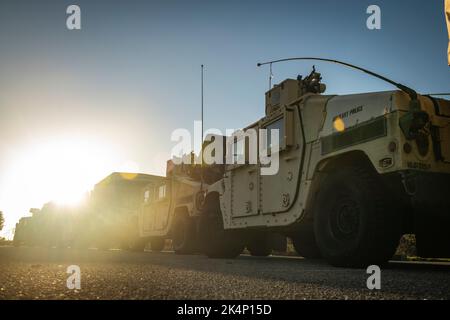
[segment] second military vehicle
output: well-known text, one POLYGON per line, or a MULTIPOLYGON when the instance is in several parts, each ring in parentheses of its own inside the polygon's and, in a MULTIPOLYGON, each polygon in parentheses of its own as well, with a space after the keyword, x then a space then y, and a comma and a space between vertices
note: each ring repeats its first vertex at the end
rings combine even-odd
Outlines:
MULTIPOLYGON (((143 190, 143 204, 139 213, 139 234, 144 241, 149 240, 151 251, 161 251, 164 247, 166 238, 171 240, 173 250, 179 254, 189 254, 202 252, 204 248, 200 227, 200 219, 203 208, 205 187, 222 178, 224 166, 222 164, 203 166, 194 163, 192 153, 191 164, 176 164, 171 160, 167 161, 166 179, 149 183, 143 190)), ((251 255, 258 256, 268 256, 273 250, 286 251, 286 238, 274 233, 269 233, 264 237, 265 243, 255 241, 249 236, 241 239, 239 254, 246 247, 251 255)))

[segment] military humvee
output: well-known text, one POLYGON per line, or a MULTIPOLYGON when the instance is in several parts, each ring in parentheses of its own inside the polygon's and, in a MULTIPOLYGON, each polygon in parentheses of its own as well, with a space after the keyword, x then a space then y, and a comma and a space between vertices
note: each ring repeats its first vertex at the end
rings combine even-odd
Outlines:
MULTIPOLYGON (((195 164, 192 153, 190 163, 175 164, 171 159, 167 163, 165 179, 148 184, 143 190, 143 202, 139 212, 139 233, 141 238, 149 242, 152 251, 162 251, 167 238, 172 241, 172 249, 178 254, 190 254, 203 252, 204 246, 201 226, 205 188, 222 178, 224 173, 224 164, 201 165, 195 164)), ((246 247, 251 255, 258 256, 268 256, 273 250, 286 251, 286 238, 274 233, 269 233, 264 236, 267 243, 255 245, 251 237, 242 237, 240 244, 240 252, 246 247)), ((209 143, 205 142, 204 147, 209 143)))
POLYGON ((193 253, 198 251, 196 229, 196 218, 199 214, 199 204, 197 196, 201 186, 199 166, 193 165, 175 165, 172 160, 168 160, 166 170, 166 176, 163 180, 151 183, 144 188, 143 195, 143 202, 139 212, 139 231, 140 237, 149 240, 151 251, 159 251, 163 250, 166 239, 172 239, 172 245, 175 252, 185 254, 193 253))
POLYGON ((95 185, 93 190, 90 195, 87 209, 85 213, 79 215, 77 223, 74 227, 76 230, 75 246, 79 246, 84 247, 93 245, 100 249, 119 248, 127 250, 139 251, 144 249, 146 243, 139 235, 138 208, 140 207, 142 190, 148 184, 154 182, 164 181, 165 177, 139 173, 134 173, 114 172, 103 179, 95 185))
POLYGON ((205 186, 204 198, 202 202, 199 232, 205 253, 211 257, 234 257, 241 253, 244 241, 251 233, 256 244, 263 244, 268 230, 290 236, 299 255, 312 258, 325 257, 332 265, 357 267, 385 263, 394 253, 402 234, 416 233, 418 254, 424 257, 450 256, 450 105, 450 101, 429 96, 423 96, 404 86, 398 85, 401 90, 347 95, 324 95, 325 87, 321 82, 321 75, 313 70, 309 77, 285 80, 266 93, 266 116, 245 129, 278 128, 281 132, 279 142, 279 171, 274 175, 261 175, 261 164, 223 164, 223 177, 205 186))

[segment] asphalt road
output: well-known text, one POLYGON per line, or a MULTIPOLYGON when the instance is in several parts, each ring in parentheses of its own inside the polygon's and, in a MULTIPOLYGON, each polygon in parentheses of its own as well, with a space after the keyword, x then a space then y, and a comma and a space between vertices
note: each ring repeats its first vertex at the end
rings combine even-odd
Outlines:
POLYGON ((296 257, 280 257, 256 258, 243 255, 234 260, 212 260, 200 255, 182 256, 169 252, 156 253, 148 252, 138 253, 119 251, 109 251, 87 250, 0 247, 0 299, 450 299, 450 264, 391 263, 381 270, 381 290, 369 290, 366 285, 368 275, 365 270, 333 268, 322 261, 311 261, 296 257), (66 273, 68 265, 79 265, 81 272, 80 283, 82 289, 67 289, 67 279, 70 275, 66 273))

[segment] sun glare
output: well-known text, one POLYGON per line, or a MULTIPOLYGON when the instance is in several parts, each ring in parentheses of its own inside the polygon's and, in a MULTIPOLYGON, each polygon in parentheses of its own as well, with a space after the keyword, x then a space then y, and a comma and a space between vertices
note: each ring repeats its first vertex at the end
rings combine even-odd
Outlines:
POLYGON ((24 204, 32 204, 39 208, 46 202, 52 201, 61 205, 75 206, 83 200, 93 185, 110 172, 114 166, 112 162, 114 158, 111 148, 104 144, 94 142, 88 139, 76 138, 62 138, 45 141, 37 141, 23 148, 12 157, 9 173, 5 183, 9 186, 6 199, 8 203, 7 207, 17 215, 22 216, 27 214, 24 204))

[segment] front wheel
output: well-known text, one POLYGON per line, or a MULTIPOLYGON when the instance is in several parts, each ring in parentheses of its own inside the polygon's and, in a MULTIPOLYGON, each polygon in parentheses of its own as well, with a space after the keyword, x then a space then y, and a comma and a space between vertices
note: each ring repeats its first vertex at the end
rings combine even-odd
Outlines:
POLYGON ((323 256, 334 266, 347 267, 366 267, 373 264, 380 265, 388 261, 393 255, 398 244, 401 232, 400 219, 390 198, 377 174, 373 169, 363 166, 348 166, 329 173, 324 179, 316 199, 314 210, 314 231, 318 246, 323 256))
POLYGON ((172 243, 173 249, 176 254, 190 254, 194 253, 195 249, 196 239, 195 225, 193 220, 184 214, 178 214, 175 218, 174 222, 173 231, 172 243))
POLYGON ((165 239, 163 238, 154 238, 150 239, 150 245, 151 251, 156 252, 160 252, 164 249, 165 243, 165 239))
POLYGON ((224 258, 235 258, 241 254, 245 246, 241 236, 237 233, 233 231, 228 231, 224 230, 218 196, 211 196, 211 198, 205 203, 200 220, 200 229, 201 243, 204 253, 210 258, 215 258, 219 259, 224 258))
POLYGON ((294 248, 297 254, 307 259, 318 259, 322 257, 320 250, 318 246, 315 238, 313 226, 312 224, 308 224, 298 230, 296 234, 291 237, 294 248))

